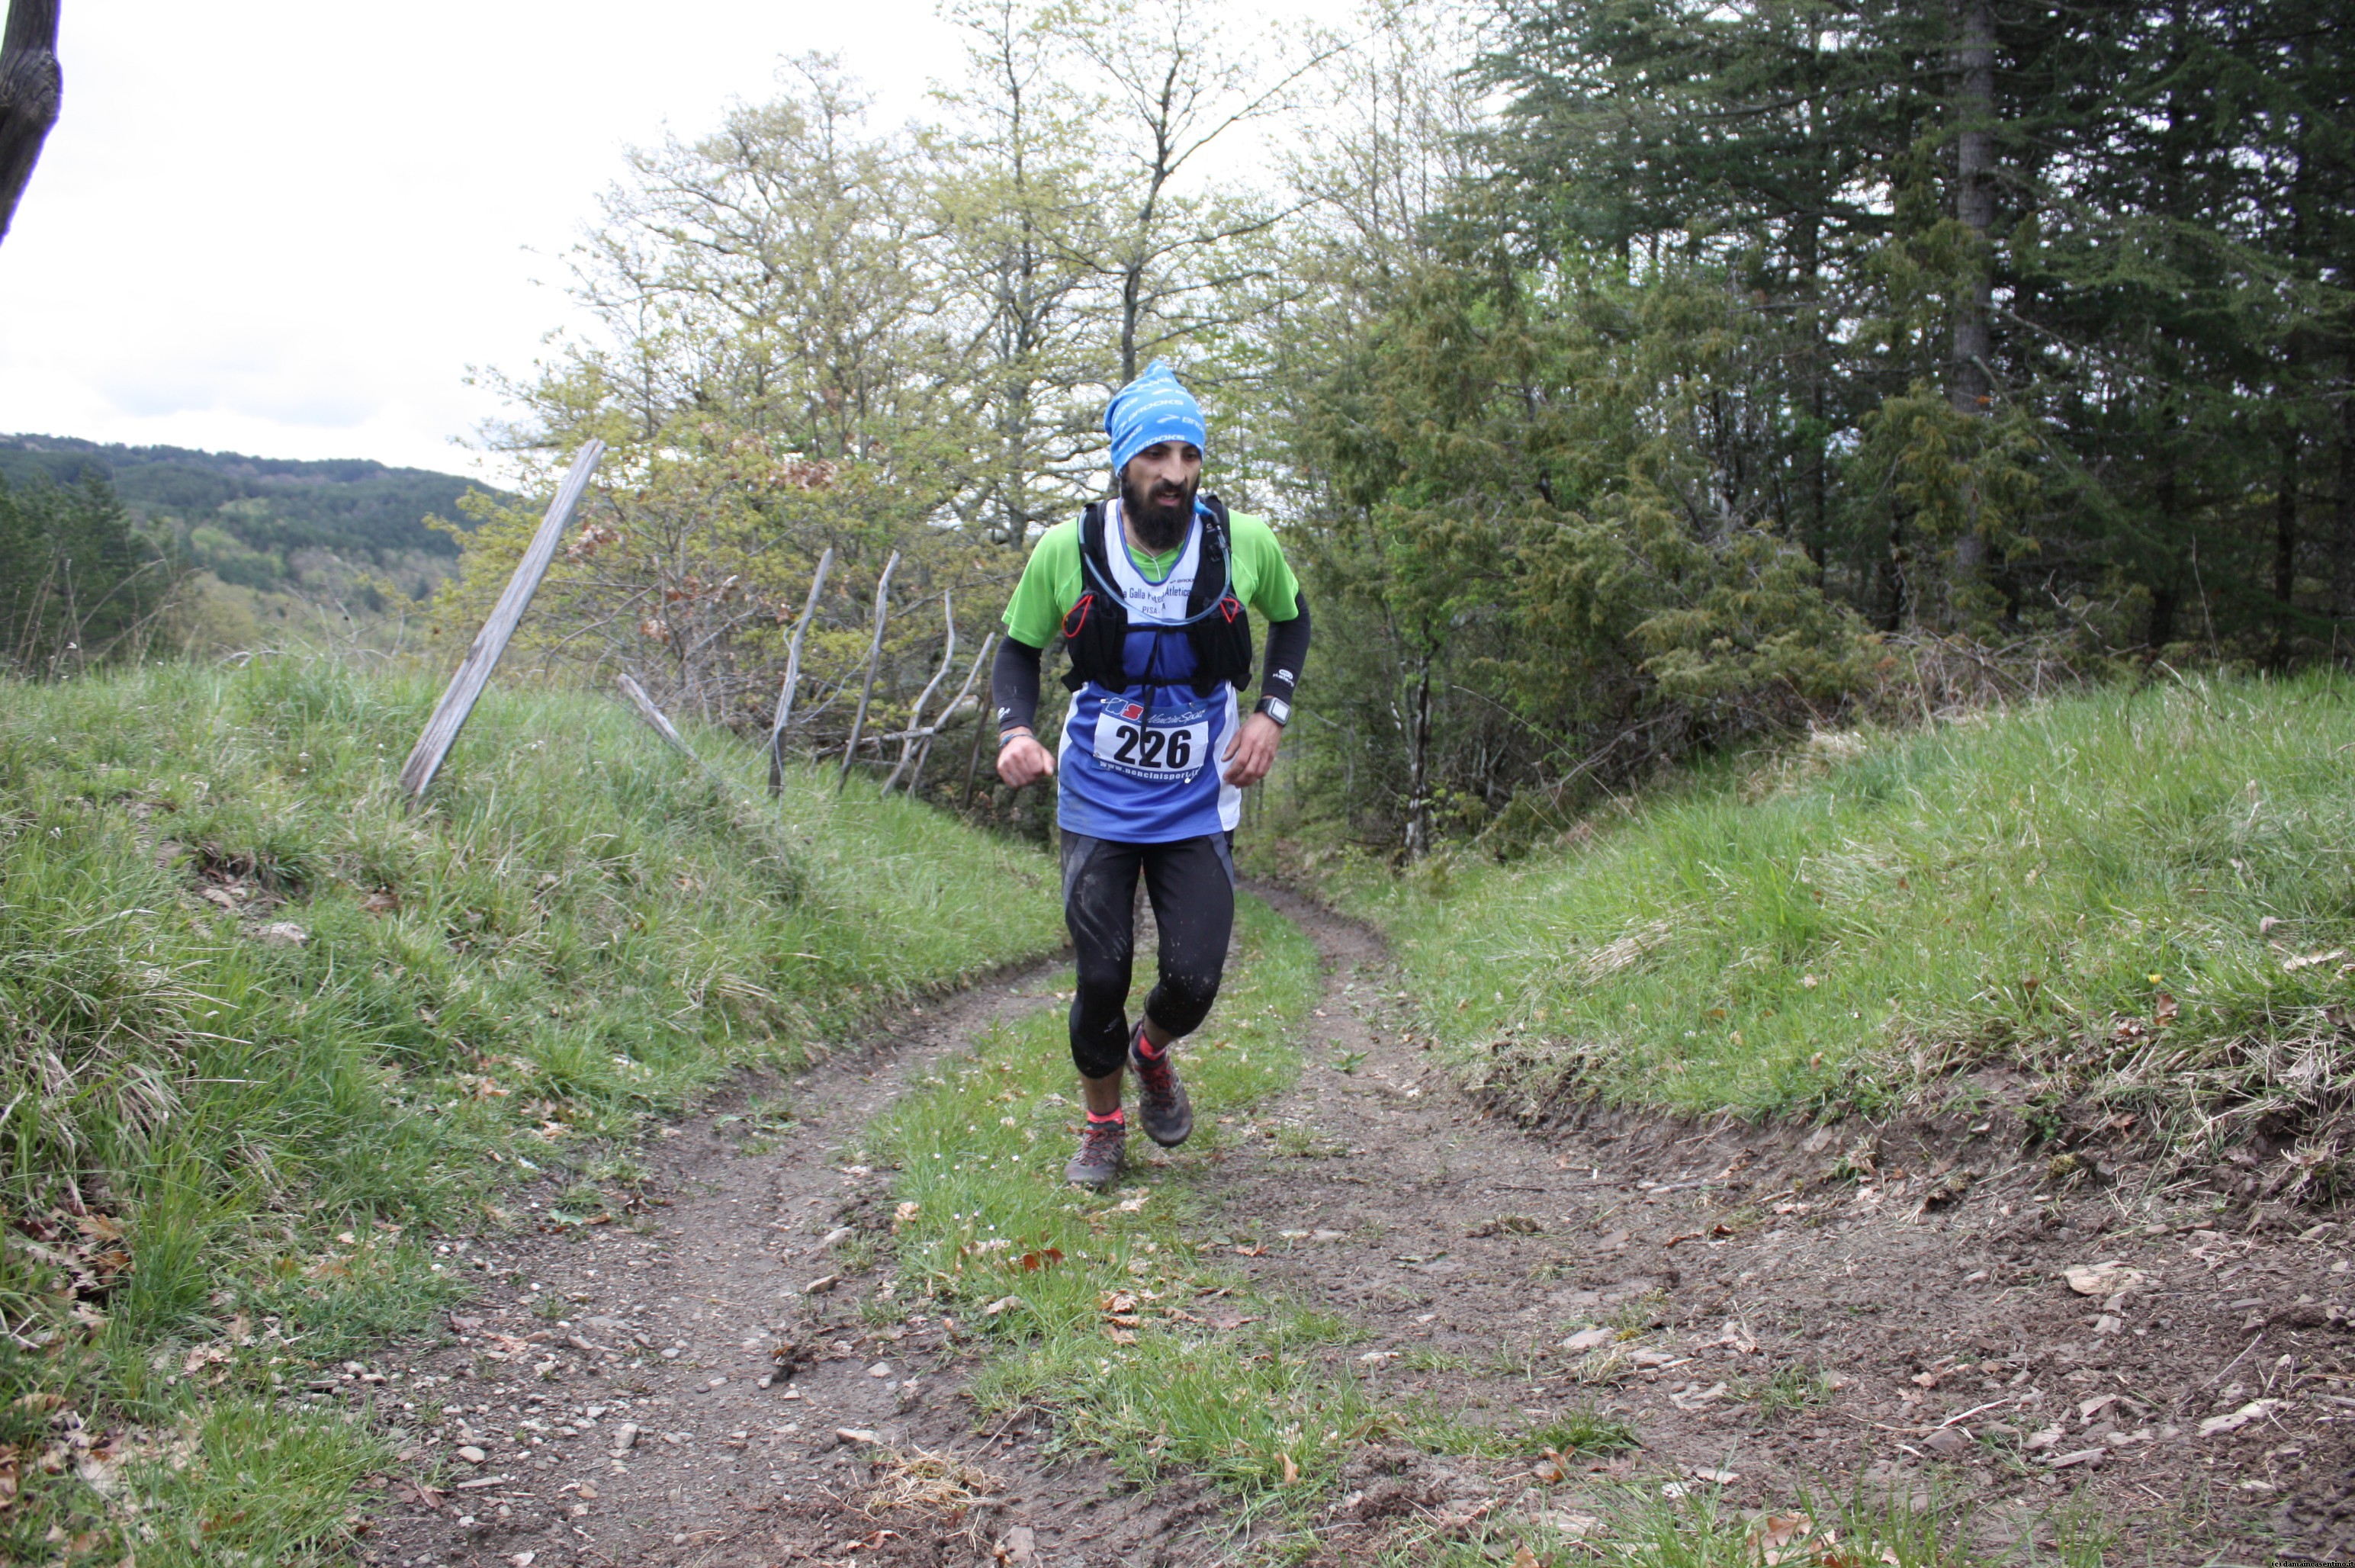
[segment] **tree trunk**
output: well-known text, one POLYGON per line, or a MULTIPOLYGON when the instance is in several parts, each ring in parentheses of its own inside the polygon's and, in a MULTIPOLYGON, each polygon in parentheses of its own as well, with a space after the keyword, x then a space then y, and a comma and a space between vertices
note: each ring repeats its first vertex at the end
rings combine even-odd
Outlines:
POLYGON ((1431 822, 1429 780, 1431 660, 1426 655, 1422 666, 1410 738, 1410 778, 1406 848, 1410 860, 1421 859, 1431 848, 1431 822))
MULTIPOLYGON (((2340 399, 2335 509, 2335 542, 2332 594, 2334 617, 2342 622, 2355 621, 2355 398, 2340 399)), ((2355 347, 2350 347, 2346 362, 2350 382, 2355 382, 2355 347)))
POLYGON ((4 239, 47 137, 59 116, 63 79, 56 53, 59 0, 11 0, 5 32, 0 34, 0 239, 4 239))
MULTIPOLYGON (((1994 91, 1995 32, 1992 0, 1958 0, 1955 174, 1955 215, 1966 231, 1965 273, 1961 280, 1953 335, 1949 392, 1953 404, 1969 414, 1986 413, 1991 402, 1989 322, 1992 309, 1990 237, 1994 218, 1994 91)), ((1984 558, 1984 543, 1975 527, 1955 541, 1957 570, 1966 576, 1976 574, 1984 558)))
POLYGON ((2280 443, 2280 464, 2275 515, 2274 595, 2279 606, 2269 662, 2275 669, 2286 668, 2290 656, 2296 570, 2298 471, 2301 443, 2296 429, 2285 432, 2280 443))

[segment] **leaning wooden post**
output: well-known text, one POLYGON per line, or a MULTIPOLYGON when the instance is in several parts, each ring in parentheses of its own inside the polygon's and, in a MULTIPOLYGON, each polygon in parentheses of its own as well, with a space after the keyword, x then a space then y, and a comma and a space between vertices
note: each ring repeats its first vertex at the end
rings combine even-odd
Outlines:
POLYGON ((602 442, 592 437, 583 444, 551 502, 543 521, 436 707, 400 774, 401 793, 414 802, 429 787, 474 705, 549 566, 571 515, 606 450, 602 442))
POLYGON ((964 684, 956 695, 936 718, 923 739, 907 790, 911 797, 917 795, 932 745, 940 731, 949 724, 968 695, 989 655, 996 633, 986 634, 964 684))
POLYGON ((847 773, 855 759, 870 702, 884 637, 888 606, 888 585, 900 558, 895 549, 890 556, 879 578, 876 592, 873 634, 864 685, 837 780, 838 793, 847 784, 847 773))
POLYGON ((888 795, 908 767, 924 736, 922 716, 924 707, 951 668, 956 644, 956 631, 951 595, 944 592, 943 600, 946 632, 943 662, 935 675, 920 694, 914 704, 897 763, 879 793, 888 795))
POLYGON ((782 746, 783 735, 789 724, 796 690, 804 641, 835 554, 830 546, 821 555, 803 613, 796 624, 790 642, 787 667, 769 740, 769 786, 772 795, 782 795, 783 783, 782 746))
POLYGON ((694 761, 700 762, 669 720, 652 700, 640 684, 630 675, 623 673, 617 677, 620 688, 642 719, 674 749, 694 761))

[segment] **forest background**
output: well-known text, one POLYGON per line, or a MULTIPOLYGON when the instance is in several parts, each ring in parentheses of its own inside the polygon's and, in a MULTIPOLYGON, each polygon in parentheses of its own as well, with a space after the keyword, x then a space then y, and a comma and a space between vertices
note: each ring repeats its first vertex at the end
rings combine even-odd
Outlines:
MULTIPOLYGON (((1277 521, 1318 613, 1318 643, 1286 772, 1290 803, 1359 843, 1413 855, 1462 837, 1504 851, 1569 824, 1594 793, 1753 735, 2196 663, 2273 668, 2346 657, 2355 609, 2355 62, 2325 5, 2082 5, 1508 1, 1473 8, 1380 3, 1339 34, 1269 27, 1197 0, 964 3, 969 66, 925 123, 882 127, 833 62, 794 61, 773 101, 735 105, 713 133, 634 154, 570 267, 583 325, 504 383, 515 417, 487 436, 534 496, 592 434, 613 452, 511 658, 564 679, 634 673, 674 712, 764 734, 820 556, 836 558, 813 610, 792 746, 840 750, 866 674, 879 576, 899 554, 877 689, 894 724, 943 666, 944 626, 976 654, 1032 539, 1103 488, 1103 399, 1153 357, 1169 359, 1211 410, 1209 489, 1277 521)), ((182 566, 102 494, 18 489, 0 515, 7 581, 28 585, 73 517, 107 536, 126 583, 112 641, 12 610, 18 665, 140 644, 182 566)), ((484 493, 446 536, 464 552, 436 600, 436 632, 454 655, 521 553, 538 506, 484 493)), ((987 790, 973 750, 927 774, 935 798, 1036 830, 1044 805, 987 790)))

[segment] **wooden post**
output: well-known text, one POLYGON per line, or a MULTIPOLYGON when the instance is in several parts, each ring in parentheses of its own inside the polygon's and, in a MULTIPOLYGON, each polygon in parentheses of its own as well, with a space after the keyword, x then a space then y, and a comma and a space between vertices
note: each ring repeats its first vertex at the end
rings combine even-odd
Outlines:
POLYGON ((900 558, 895 549, 890 556, 879 578, 876 592, 873 633, 864 685, 848 741, 846 746, 837 782, 838 793, 847 784, 847 773, 855 759, 870 702, 885 632, 888 606, 888 585, 900 558))
POLYGON ((918 794, 923 771, 928 763, 930 752, 938 734, 952 720, 967 696, 988 657, 996 633, 986 634, 966 678, 957 694, 943 710, 924 736, 906 793, 912 797, 918 794))
POLYGON ((956 633, 951 594, 943 592, 943 609, 946 631, 943 662, 932 679, 920 694, 914 704, 897 763, 879 792, 888 795, 906 770, 924 733, 922 728, 923 709, 951 667, 956 644, 956 633))
POLYGON ((400 774, 400 789, 411 801, 421 798, 433 779, 481 693, 551 562, 570 516, 586 489, 606 447, 592 437, 583 444, 551 502, 543 521, 436 707, 400 774))
POLYGON ((640 717, 671 746, 691 760, 699 761, 667 718, 654 703, 639 683, 624 672, 617 677, 619 686, 640 717))
POLYGON ((990 733, 990 725, 977 720, 975 738, 969 756, 967 773, 965 777, 960 805, 960 810, 970 810, 978 772, 978 765, 986 738, 990 733))
POLYGON ((789 723, 796 692, 804 640, 835 555, 830 546, 822 553, 803 613, 797 621, 789 645, 788 664, 768 743, 770 793, 781 795, 783 782, 782 748, 783 736, 789 723))

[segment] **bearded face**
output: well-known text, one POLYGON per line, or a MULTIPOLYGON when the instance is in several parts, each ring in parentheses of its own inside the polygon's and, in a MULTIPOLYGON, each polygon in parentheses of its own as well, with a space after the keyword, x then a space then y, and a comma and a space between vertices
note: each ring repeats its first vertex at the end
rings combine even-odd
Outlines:
POLYGON ((1176 549, 1182 545, 1192 519, 1200 476, 1199 456, 1190 465, 1151 462, 1140 456, 1123 474, 1121 486, 1124 515, 1139 543, 1157 555, 1176 549), (1188 465, 1191 473, 1178 472, 1188 465))

